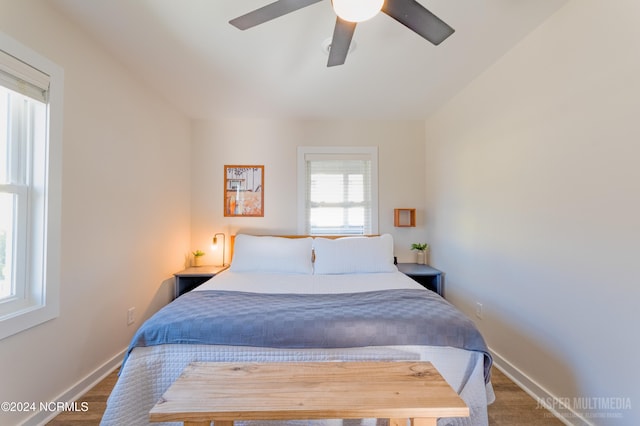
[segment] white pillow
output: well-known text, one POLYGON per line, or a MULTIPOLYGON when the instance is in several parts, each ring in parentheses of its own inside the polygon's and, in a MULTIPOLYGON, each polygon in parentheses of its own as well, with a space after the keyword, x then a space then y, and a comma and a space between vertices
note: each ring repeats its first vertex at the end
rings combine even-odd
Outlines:
POLYGON ((315 255, 314 274, 341 274, 364 273, 395 272, 398 268, 394 265, 393 248, 393 238, 388 234, 377 237, 350 237, 333 239, 321 238, 315 238, 313 245, 315 255))
POLYGON ((233 252, 233 257, 230 270, 236 272, 259 272, 282 273, 313 274, 312 257, 312 238, 292 238, 261 236, 253 236, 241 234, 235 237, 233 252))

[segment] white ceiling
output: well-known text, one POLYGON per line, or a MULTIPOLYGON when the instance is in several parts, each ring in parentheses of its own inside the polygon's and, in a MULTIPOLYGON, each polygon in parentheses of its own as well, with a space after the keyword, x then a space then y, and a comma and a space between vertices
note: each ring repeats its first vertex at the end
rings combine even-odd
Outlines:
POLYGON ((52 0, 57 7, 89 32, 134 73, 191 117, 206 118, 225 116, 260 117, 404 119, 424 119, 454 95, 563 5, 568 0, 420 0, 421 4, 437 15, 457 31, 437 48, 383 13, 357 26, 354 37, 356 47, 343 66, 326 68, 327 56, 320 46, 331 36, 335 22, 330 0, 326 0, 243 32, 228 24, 229 20, 267 4, 273 0, 52 0))

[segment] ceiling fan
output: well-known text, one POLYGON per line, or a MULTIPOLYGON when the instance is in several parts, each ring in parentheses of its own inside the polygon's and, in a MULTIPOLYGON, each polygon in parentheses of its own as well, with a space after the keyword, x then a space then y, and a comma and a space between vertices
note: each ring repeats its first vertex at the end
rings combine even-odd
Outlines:
MULTIPOLYGON (((331 0, 337 17, 329 52, 328 67, 344 64, 357 23, 375 16, 380 10, 435 45, 438 45, 453 33, 454 29, 414 0, 331 0)), ((234 19, 228 22, 240 30, 245 30, 321 1, 323 0, 279 0, 234 19)))

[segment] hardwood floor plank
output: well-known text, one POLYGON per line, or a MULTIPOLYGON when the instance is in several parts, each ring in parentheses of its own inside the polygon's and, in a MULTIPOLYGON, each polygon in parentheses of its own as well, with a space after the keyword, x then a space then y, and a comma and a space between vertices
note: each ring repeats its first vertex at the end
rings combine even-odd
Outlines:
POLYGON ((508 426, 512 425, 525 426, 563 426, 564 424, 546 409, 539 408, 537 402, 508 378, 504 374, 494 367, 492 370, 492 384, 496 398, 496 401, 488 407, 489 423, 492 426, 508 426))
POLYGON ((47 426, 94 426, 99 424, 106 408, 106 402, 117 380, 117 376, 119 369, 116 369, 80 398, 78 399, 78 403, 87 402, 88 406, 88 411, 84 412, 62 412, 47 424, 47 426))

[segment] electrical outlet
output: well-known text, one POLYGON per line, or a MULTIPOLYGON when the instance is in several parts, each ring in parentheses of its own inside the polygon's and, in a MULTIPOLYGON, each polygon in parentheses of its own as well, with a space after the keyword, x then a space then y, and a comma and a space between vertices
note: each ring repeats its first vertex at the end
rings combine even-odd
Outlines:
POLYGON ((132 307, 128 309, 127 314, 127 325, 130 325, 134 323, 135 321, 135 307, 132 307))
POLYGON ((483 317, 483 304, 479 302, 476 302, 476 310, 475 314, 477 318, 482 319, 483 317))

